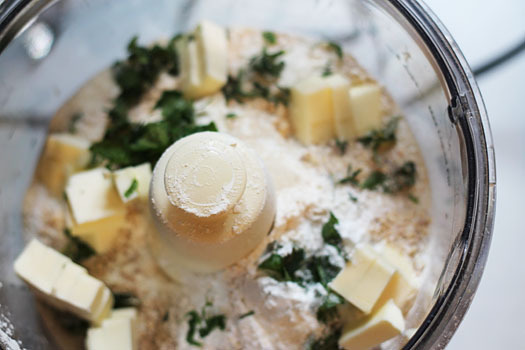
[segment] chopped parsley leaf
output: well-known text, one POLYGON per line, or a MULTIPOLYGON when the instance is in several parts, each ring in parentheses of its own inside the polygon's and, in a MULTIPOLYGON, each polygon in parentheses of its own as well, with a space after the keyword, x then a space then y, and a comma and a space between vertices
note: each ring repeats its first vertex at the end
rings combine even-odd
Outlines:
POLYGON ((234 113, 228 113, 227 115, 226 113, 226 118, 229 119, 233 119, 237 117, 238 116, 234 113))
POLYGON ((408 199, 414 203, 414 204, 418 204, 419 203, 419 199, 415 196, 414 195, 409 193, 408 195, 408 199))
POLYGON ((339 150, 341 154, 345 154, 348 145, 348 141, 343 140, 335 139, 335 142, 336 146, 339 150))
POLYGON ((326 77, 332 75, 333 73, 332 68, 329 62, 324 68, 321 75, 322 77, 326 77))
POLYGON ((344 184, 349 183, 358 187, 359 183, 357 179, 357 176, 361 173, 362 169, 358 169, 354 171, 353 170, 351 165, 349 165, 347 169, 347 176, 337 182, 340 184, 344 184))
POLYGON ((318 309, 316 315, 318 320, 324 323, 329 323, 335 319, 336 319, 338 315, 337 310, 337 306, 345 303, 345 299, 338 294, 330 290, 327 295, 323 300, 322 304, 318 309))
POLYGON ((325 243, 335 246, 340 246, 342 243, 342 239, 340 235, 335 226, 340 222, 338 220, 332 212, 330 212, 329 220, 323 225, 322 230, 322 236, 325 243))
POLYGON ((258 74, 262 77, 268 79, 274 79, 279 77, 281 73, 285 66, 284 61, 280 60, 280 56, 284 55, 285 51, 281 50, 273 53, 268 53, 267 49, 268 48, 264 47, 260 55, 252 57, 249 64, 252 71, 258 74))
MULTIPOLYGON (((307 267, 311 274, 313 282, 321 283, 325 288, 328 288, 328 283, 332 281, 337 275, 341 269, 340 267, 332 264, 328 256, 324 255, 325 256, 314 256, 309 259, 308 258, 307 267)), ((308 280, 304 282, 309 282, 308 280)))
POLYGON ((341 328, 337 328, 331 333, 324 337, 316 340, 311 343, 308 350, 340 350, 338 342, 342 332, 341 328))
POLYGON ((385 181, 387 181, 387 175, 382 172, 378 170, 376 170, 371 173, 363 182, 360 186, 362 189, 375 190, 384 185, 385 181))
POLYGON ((383 150, 387 149, 391 147, 395 144, 396 140, 396 132, 398 124, 400 117, 392 117, 386 124, 382 129, 378 129, 370 131, 367 135, 361 137, 356 140, 366 147, 372 149, 375 155, 379 152, 383 150))
POLYGON ((241 315, 240 315, 238 319, 240 320, 253 315, 255 314, 255 311, 253 310, 250 311, 245 313, 241 315))
POLYGON ((328 42, 327 45, 328 48, 334 51, 338 58, 341 59, 343 58, 344 54, 342 49, 340 45, 334 42, 328 42))
POLYGON ((76 263, 79 263, 88 258, 96 254, 95 250, 90 246, 75 236, 73 236, 69 228, 64 229, 64 233, 68 239, 68 241, 63 250, 63 254, 67 256, 76 263))
POLYGON ((295 274, 304 263, 305 259, 305 251, 301 248, 294 247, 291 253, 283 256, 273 253, 258 266, 258 268, 265 271, 273 278, 279 281, 299 281, 295 274))
POLYGON ((114 305, 113 307, 114 309, 130 307, 136 307, 140 306, 141 303, 139 298, 138 298, 134 295, 130 293, 118 293, 114 292, 113 294, 114 300, 114 305))
POLYGON ((273 45, 277 43, 277 39, 275 34, 272 32, 268 31, 264 31, 262 34, 264 40, 266 44, 271 45, 273 45))
POLYGON ((92 145, 90 149, 93 157, 92 166, 104 162, 108 167, 113 169, 150 162, 154 165, 166 148, 182 137, 201 131, 217 131, 216 125, 212 122, 206 125, 196 125, 195 120, 195 113, 192 102, 185 99, 178 90, 165 91, 154 108, 162 109, 163 120, 146 124, 133 123, 129 122, 127 117, 128 107, 123 101, 117 99, 113 108, 109 111, 110 123, 102 140, 92 145))
POLYGON ((349 198, 353 203, 354 201, 354 203, 358 201, 358 198, 353 195, 350 193, 349 194, 349 198))
POLYGON ((82 119, 84 115, 80 112, 76 112, 78 113, 73 114, 69 122, 68 127, 68 132, 71 133, 75 133, 77 130, 77 123, 82 119))
POLYGON ((136 178, 134 178, 131 183, 129 187, 125 192, 124 195, 125 198, 129 198, 133 193, 137 191, 138 187, 138 182, 136 178))
POLYGON ((223 95, 227 101, 234 100, 239 103, 243 103, 247 100, 258 98, 262 98, 267 100, 275 105, 282 104, 286 106, 288 105, 290 97, 290 89, 278 86, 267 86, 257 82, 248 83, 245 70, 240 70, 237 77, 229 76, 226 84, 222 89, 223 95))
POLYGON ((188 325, 189 326, 188 331, 186 335, 186 339, 189 344, 200 347, 203 344, 195 339, 197 333, 202 339, 208 335, 216 329, 224 330, 226 327, 226 315, 221 314, 210 316, 207 315, 207 308, 212 306, 211 302, 207 302, 203 307, 200 313, 195 310, 193 310, 187 313, 186 316, 189 316, 188 325))

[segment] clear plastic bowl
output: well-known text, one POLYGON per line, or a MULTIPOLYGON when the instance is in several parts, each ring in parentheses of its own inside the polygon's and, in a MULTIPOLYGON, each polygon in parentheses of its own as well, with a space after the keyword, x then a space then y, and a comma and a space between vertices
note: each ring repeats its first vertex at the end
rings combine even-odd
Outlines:
POLYGON ((481 96, 469 67, 449 33, 425 5, 415 0, 354 1, 350 0, 211 0, 191 1, 159 0, 154 2, 143 0, 114 1, 96 0, 74 1, 22 0, 0 1, 0 165, 0 345, 16 348, 18 340, 26 348, 37 349, 57 348, 57 341, 44 331, 31 293, 13 273, 12 262, 25 243, 21 210, 23 197, 32 177, 35 164, 46 136, 48 123, 59 106, 93 75, 124 55, 125 45, 133 35, 140 34, 140 41, 144 43, 188 29, 204 18, 230 26, 248 26, 300 34, 338 42, 387 88, 402 109, 421 148, 429 174, 432 196, 430 243, 433 259, 424 284, 431 298, 417 301, 427 306, 409 316, 417 325, 417 330, 406 344, 390 344, 405 349, 443 349, 460 323, 475 293, 486 261, 494 221, 495 181, 494 151, 487 117, 481 96))

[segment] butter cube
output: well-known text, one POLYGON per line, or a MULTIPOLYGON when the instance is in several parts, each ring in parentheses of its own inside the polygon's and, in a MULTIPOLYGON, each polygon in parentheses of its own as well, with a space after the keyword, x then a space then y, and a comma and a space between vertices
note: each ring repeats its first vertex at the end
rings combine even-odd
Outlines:
POLYGON ((362 324, 355 328, 353 327, 343 330, 343 333, 339 340, 340 347, 350 350, 367 350, 373 348, 386 341, 400 334, 405 329, 405 324, 402 313, 391 299, 381 308, 367 320, 362 324))
POLYGON ((17 258, 14 263, 14 269, 17 275, 34 289, 46 295, 50 295, 65 266, 70 260, 65 256, 41 243, 40 241, 33 239, 25 248, 21 254, 17 258))
POLYGON ((136 309, 132 308, 127 308, 113 311, 110 317, 103 321, 100 327, 95 327, 88 329, 86 340, 86 350, 112 350, 114 349, 131 350, 136 348, 135 333, 136 309))
POLYGON ((350 86, 350 82, 344 77, 340 75, 334 74, 326 78, 331 87, 332 93, 332 99, 334 118, 333 116, 334 122, 335 136, 340 140, 350 140, 355 137, 355 131, 349 92, 350 86))
POLYGON ((50 134, 47 139, 46 144, 41 159, 37 168, 37 177, 48 189, 53 195, 58 196, 62 195, 67 178, 75 172, 87 166, 90 159, 90 151, 89 153, 90 141, 71 134, 50 134))
POLYGON ((103 320, 109 317, 114 304, 114 300, 113 295, 109 289, 105 288, 103 292, 102 297, 99 304, 95 308, 92 318, 92 323, 97 326, 101 324, 103 320))
POLYGON ((113 296, 107 287, 99 280, 90 276, 85 268, 73 262, 68 258, 51 248, 44 245, 34 238, 15 261, 15 272, 36 291, 37 296, 41 297, 46 301, 57 308, 71 312, 96 324, 108 315, 113 304, 113 296))
POLYGON ((332 95, 332 90, 328 80, 324 77, 316 76, 311 76, 299 82, 291 88, 290 116, 295 135, 298 140, 305 144, 313 144, 322 143, 334 138, 334 111, 332 95))
POLYGON ((412 262, 409 258, 396 248, 390 245, 384 245, 379 253, 382 259, 397 269, 391 280, 385 289, 376 306, 382 305, 392 298, 397 306, 404 312, 408 311, 411 302, 417 293, 418 287, 418 283, 412 262))
POLYGON ((381 260, 373 250, 367 245, 357 247, 351 259, 330 284, 330 287, 337 292, 360 310, 367 314, 371 312, 374 306, 390 281, 395 271, 393 267, 381 260))
POLYGON ((151 167, 149 163, 145 163, 137 166, 124 168, 116 171, 113 174, 113 179, 121 200, 125 203, 137 198, 143 199, 147 199, 149 194, 149 187, 152 175, 151 167), (133 187, 134 180, 136 183, 135 190, 133 187))
POLYGON ((371 130, 381 128, 383 119, 382 99, 381 88, 375 84, 366 84, 355 86, 350 88, 349 93, 353 119, 355 134, 357 136, 362 136, 366 134, 371 130))
POLYGON ((92 170, 81 172, 71 176, 66 187, 66 192, 73 218, 71 231, 73 235, 77 236, 89 244, 99 253, 105 253, 112 247, 119 233, 125 222, 125 206, 121 200, 118 193, 115 188, 112 175, 106 168, 98 168, 92 170))
POLYGON ((187 98, 196 99, 219 92, 227 81, 228 67, 227 61, 228 57, 228 44, 225 29, 210 22, 204 21, 199 24, 194 33, 179 40, 176 45, 178 51, 181 64, 181 87, 184 94, 187 98))

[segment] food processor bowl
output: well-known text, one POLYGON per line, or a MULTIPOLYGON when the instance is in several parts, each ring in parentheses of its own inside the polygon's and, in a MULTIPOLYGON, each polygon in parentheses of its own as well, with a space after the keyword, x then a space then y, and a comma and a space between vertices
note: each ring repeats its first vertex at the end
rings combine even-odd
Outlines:
POLYGON ((428 247, 431 258, 424 276, 423 290, 416 303, 423 306, 407 315, 415 332, 401 342, 387 344, 388 348, 421 349, 440 349, 445 347, 467 311, 480 280, 487 257, 493 226, 495 202, 495 174, 494 151, 488 122, 482 99, 470 68, 449 33, 425 5, 416 0, 288 0, 196 0, 118 1, 96 0, 75 1, 25 0, 0 0, 0 165, 0 345, 8 348, 49 349, 67 346, 45 329, 32 294, 13 272, 13 261, 27 240, 22 217, 22 203, 54 113, 75 91, 91 77, 125 55, 125 45, 133 35, 138 35, 142 44, 190 29, 201 19, 208 19, 227 26, 247 26, 307 36, 336 42, 356 58, 391 94, 400 107, 417 140, 426 164, 432 195, 431 218, 428 247))

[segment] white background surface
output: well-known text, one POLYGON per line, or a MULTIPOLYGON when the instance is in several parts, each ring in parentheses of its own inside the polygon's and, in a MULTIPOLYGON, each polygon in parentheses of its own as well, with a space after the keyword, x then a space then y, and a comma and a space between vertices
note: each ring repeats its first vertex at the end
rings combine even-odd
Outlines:
MULTIPOLYGON (((469 311, 446 350, 525 349, 525 232, 523 221, 525 213, 525 123, 525 53, 477 79, 486 104, 495 144, 497 171, 497 198, 495 228, 488 262, 479 288, 469 311)), ((459 45, 471 66, 475 67, 525 37, 525 0, 425 0, 449 30, 459 45)))

